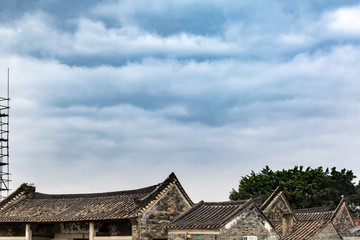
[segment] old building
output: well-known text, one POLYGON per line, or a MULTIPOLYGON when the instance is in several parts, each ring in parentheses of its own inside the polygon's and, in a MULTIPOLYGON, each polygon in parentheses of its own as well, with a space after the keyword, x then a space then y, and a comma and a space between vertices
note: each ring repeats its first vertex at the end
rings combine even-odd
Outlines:
POLYGON ((266 217, 259 208, 259 200, 250 199, 245 201, 215 202, 201 202, 199 203, 186 213, 172 222, 168 225, 169 233, 169 239, 172 240, 194 239, 213 240, 217 239, 221 240, 230 239, 246 239, 250 240, 261 239, 271 239, 276 240, 281 237, 276 233, 275 228, 271 222, 266 217))
POLYGON ((307 239, 311 240, 354 239, 352 234, 358 231, 343 199, 334 211, 327 207, 295 210, 292 209, 283 192, 278 187, 264 203, 259 199, 252 199, 240 201, 214 202, 199 202, 195 206, 184 190, 176 176, 173 172, 162 183, 139 189, 115 192, 84 194, 47 194, 36 192, 35 187, 23 184, 4 200, 0 202, 0 240, 78 240, 82 239, 97 240, 158 240, 162 239, 179 240, 187 239, 200 240, 274 240, 307 239))
POLYGON ((264 202, 260 208, 275 226, 277 232, 281 235, 281 239, 341 239, 345 237, 351 236, 350 229, 354 228, 355 225, 346 204, 344 200, 340 202, 335 210, 332 210, 328 207, 293 210, 287 200, 280 188, 277 188, 269 198, 264 202))
POLYGON ((344 200, 341 201, 334 211, 327 207, 295 210, 292 209, 283 192, 278 187, 271 195, 271 196, 262 203, 259 199, 230 202, 201 202, 195 206, 183 215, 170 223, 167 227, 169 230, 169 240, 176 240, 188 239, 197 240, 248 240, 273 239, 294 240, 307 239, 311 240, 322 239, 326 240, 351 239, 354 223, 344 200))
POLYGON ((173 172, 166 180, 159 184, 137 190, 88 194, 67 194, 61 195, 47 194, 36 192, 34 187, 24 184, 0 203, 0 239, 15 240, 47 240, 51 239, 62 240, 72 240, 79 239, 102 240, 167 239, 168 231, 165 226, 192 207, 193 204, 173 172))

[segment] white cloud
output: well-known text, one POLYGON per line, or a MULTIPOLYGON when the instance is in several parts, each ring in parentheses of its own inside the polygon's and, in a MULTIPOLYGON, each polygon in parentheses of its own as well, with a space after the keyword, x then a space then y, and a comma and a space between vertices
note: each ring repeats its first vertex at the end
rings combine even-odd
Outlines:
POLYGON ((312 55, 303 54, 292 60, 281 64, 260 62, 246 63, 238 60, 209 62, 202 63, 152 60, 129 64, 122 67, 69 67, 53 61, 42 61, 14 56, 0 61, 1 65, 8 61, 12 70, 11 85, 12 98, 11 107, 11 165, 14 187, 24 181, 36 183, 40 191, 49 192, 106 191, 145 186, 146 182, 152 184, 162 180, 170 171, 175 171, 194 200, 226 200, 228 192, 237 185, 239 178, 253 170, 258 171, 267 164, 276 169, 297 165, 326 166, 352 169, 356 172, 360 170, 353 165, 359 153, 356 143, 359 136, 360 112, 357 105, 360 49, 353 46, 336 47, 330 52, 320 51, 312 55), (160 98, 165 93, 180 99, 181 103, 171 100, 155 110, 142 108, 130 102, 113 102, 99 106, 99 102, 104 101, 110 89, 117 90, 117 94, 146 94, 160 98), (198 106, 206 112, 213 111, 213 101, 224 109, 216 114, 225 116, 226 120, 217 127, 204 124, 200 112, 192 112, 191 106, 198 106), (175 121, 174 117, 196 117, 188 122, 175 121), (61 106, 53 103, 59 101, 68 101, 69 105, 61 106), (97 183, 105 181, 114 183, 104 186, 97 183), (148 172, 156 172, 160 174, 149 176, 148 172), (209 187, 204 187, 200 182, 207 182, 209 187), (233 105, 227 105, 228 101, 236 101, 233 105), (79 97, 87 100, 78 102, 79 97))
MULTIPOLYGON (((50 192, 106 191, 141 187, 161 181, 174 170, 193 200, 225 200, 232 187, 236 188, 240 177, 269 165, 274 169, 290 168, 296 165, 326 166, 353 169, 358 176, 360 171, 357 165, 360 111, 358 107, 360 66, 360 50, 358 45, 351 43, 337 44, 343 37, 339 32, 353 36, 358 34, 351 22, 356 22, 357 7, 320 13, 319 17, 297 21, 290 17, 289 27, 282 28, 274 25, 229 18, 221 34, 205 35, 183 32, 164 36, 142 28, 114 7, 113 14, 123 19, 110 27, 103 21, 84 14, 70 32, 56 29, 52 17, 46 13, 26 14, 18 21, 0 25, 0 66, 9 66, 11 71, 11 169, 14 188, 22 182, 35 182, 39 191, 50 192), (102 61, 117 55, 140 57, 135 61, 126 61, 119 67, 110 60, 108 65, 102 61), (80 64, 76 60, 81 55, 85 60, 101 58, 95 68, 80 64), (74 58, 76 68, 60 62, 63 57, 74 58), (324 48, 321 42, 330 42, 324 48), (198 62, 196 57, 204 57, 198 62)), ((140 5, 125 0, 117 5, 128 7, 120 10, 133 14, 140 5)), ((158 7, 143 10, 163 15, 170 6, 158 1, 158 7)), ((111 9, 104 8, 103 16, 111 9)), ((282 13, 280 19, 286 19, 286 14, 282 13)))
POLYGON ((39 13, 35 15, 26 15, 15 23, 15 27, 4 25, 0 27, 1 46, 2 52, 35 55, 55 58, 85 56, 112 56, 125 57, 148 56, 183 57, 200 55, 213 56, 221 56, 225 55, 232 56, 242 52, 242 48, 235 43, 229 42, 223 42, 220 38, 182 33, 166 37, 162 37, 152 33, 146 32, 133 25, 128 25, 118 28, 106 28, 102 22, 93 21, 89 19, 80 19, 75 33, 62 32, 55 28, 51 23, 50 17, 44 14, 39 13))
POLYGON ((335 11, 330 13, 326 16, 328 19, 328 26, 329 31, 335 34, 343 34, 349 36, 354 36, 359 37, 360 35, 360 6, 355 6, 357 7, 347 8, 341 8, 335 11))
POLYGON ((243 50, 238 46, 230 42, 224 42, 220 39, 193 35, 185 33, 164 37, 149 33, 143 31, 134 26, 127 26, 117 29, 107 29, 101 22, 94 22, 87 19, 80 20, 79 28, 74 39, 74 48, 78 54, 108 55, 121 54, 132 56, 147 54, 152 55, 176 56, 174 57, 202 55, 232 55, 240 53, 243 50))
POLYGON ((52 20, 51 17, 43 13, 38 13, 34 15, 25 14, 21 19, 9 25, 0 25, 1 51, 10 54, 29 54, 34 53, 39 56, 61 56, 67 53, 71 52, 71 43, 70 34, 64 32, 60 32, 51 25, 52 20))
POLYGON ((280 37, 281 41, 286 44, 290 45, 301 46, 308 46, 314 42, 314 39, 309 36, 301 34, 291 33, 289 34, 285 34, 281 36, 280 37))

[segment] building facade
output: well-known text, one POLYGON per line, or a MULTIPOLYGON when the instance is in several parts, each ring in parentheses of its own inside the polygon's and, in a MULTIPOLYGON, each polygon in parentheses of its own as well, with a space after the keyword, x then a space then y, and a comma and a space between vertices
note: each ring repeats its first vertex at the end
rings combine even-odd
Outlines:
POLYGON ((170 240, 194 239, 211 240, 246 239, 253 240, 257 239, 276 240, 280 239, 280 235, 275 231, 275 227, 267 218, 258 207, 259 203, 259 199, 250 199, 245 201, 214 202, 210 203, 206 202, 201 202, 195 206, 189 211, 168 225, 170 240))
POLYGON ((260 199, 251 199, 239 201, 213 202, 207 202, 201 201, 195 206, 181 185, 175 174, 171 173, 164 181, 158 184, 139 189, 104 193, 80 194, 47 194, 36 192, 35 187, 23 184, 16 190, 0 203, 0 240, 78 240, 82 239, 95 240, 183 240, 187 239, 198 240, 298 240, 302 239, 317 240, 353 239, 354 233, 358 231, 343 199, 334 211, 327 207, 293 210, 287 200, 283 192, 278 188, 264 202, 260 199))
POLYGON ((76 240, 80 239, 101 240, 133 240, 168 239, 168 231, 165 226, 191 208, 193 203, 182 187, 176 176, 173 172, 166 180, 159 184, 137 190, 89 194, 69 194, 61 195, 37 193, 34 187, 24 184, 0 203, 0 239, 15 240, 76 240))

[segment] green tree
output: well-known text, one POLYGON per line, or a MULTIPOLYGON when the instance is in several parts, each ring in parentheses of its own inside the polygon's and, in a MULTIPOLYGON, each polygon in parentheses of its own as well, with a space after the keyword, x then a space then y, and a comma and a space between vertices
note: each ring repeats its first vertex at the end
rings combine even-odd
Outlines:
POLYGON ((309 167, 305 169, 303 166, 295 166, 293 169, 273 171, 267 166, 258 173, 251 171, 251 174, 241 178, 238 188, 238 190, 233 189, 229 195, 230 200, 236 200, 261 197, 265 199, 279 186, 283 191, 293 208, 305 208, 327 206, 336 206, 343 196, 354 211, 359 205, 360 199, 360 187, 352 182, 356 177, 351 170, 342 169, 340 172, 334 168, 325 170, 321 167, 313 169, 309 167))

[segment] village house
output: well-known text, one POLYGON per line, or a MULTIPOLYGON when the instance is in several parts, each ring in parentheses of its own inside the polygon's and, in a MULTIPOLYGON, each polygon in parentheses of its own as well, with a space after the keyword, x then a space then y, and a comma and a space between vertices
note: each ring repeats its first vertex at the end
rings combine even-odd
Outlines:
POLYGON ((137 190, 88 194, 68 194, 60 195, 39 193, 35 191, 35 187, 24 184, 0 203, 0 239, 13 240, 75 240, 82 239, 99 240, 168 239, 167 230, 165 226, 191 208, 193 204, 173 172, 166 180, 159 184, 137 190))
POLYGON ((260 208, 267 217, 275 226, 277 232, 281 235, 281 239, 340 239, 352 236, 350 230, 356 226, 350 213, 344 200, 341 200, 335 210, 330 210, 329 207, 301 209, 293 210, 287 200, 280 188, 277 188, 268 199, 264 202, 260 208))
POLYGON ((195 240, 264 240, 278 239, 285 240, 297 240, 304 239, 315 240, 319 239, 323 240, 356 239, 350 231, 357 231, 353 220, 344 200, 340 202, 335 210, 330 210, 329 207, 293 210, 279 187, 271 195, 271 196, 262 203, 259 199, 230 202, 219 202, 211 203, 201 202, 168 225, 170 240, 192 239, 195 240))
POLYGON ((175 174, 171 173, 162 183, 139 189, 124 191, 102 193, 80 194, 47 194, 36 192, 34 187, 26 184, 22 185, 0 203, 0 240, 78 240, 82 239, 95 240, 183 240, 187 239, 198 240, 298 240, 302 239, 317 240, 354 239, 353 234, 360 231, 356 227, 344 200, 339 203, 336 209, 332 210, 329 207, 293 210, 287 200, 283 192, 278 188, 263 203, 261 199, 251 199, 239 201, 213 202, 207 202, 201 201, 195 206, 181 185, 175 174))
POLYGON ((172 222, 167 227, 169 230, 169 240, 178 240, 189 239, 216 240, 239 239, 254 240, 259 239, 276 240, 280 239, 280 235, 275 230, 274 226, 266 217, 259 208, 258 205, 260 204, 259 199, 248 199, 250 200, 238 201, 216 202, 201 202, 196 205, 190 210, 183 215, 172 222))

